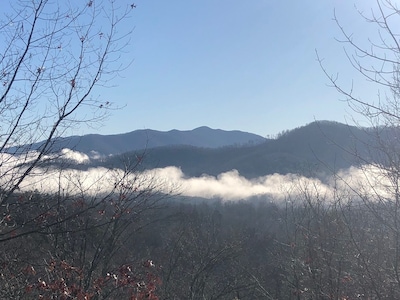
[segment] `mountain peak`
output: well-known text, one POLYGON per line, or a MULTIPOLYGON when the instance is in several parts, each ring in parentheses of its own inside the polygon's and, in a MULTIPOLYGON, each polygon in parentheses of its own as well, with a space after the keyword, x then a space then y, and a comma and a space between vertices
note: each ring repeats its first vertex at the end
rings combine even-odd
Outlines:
POLYGON ((207 126, 202 126, 198 127, 190 131, 199 131, 208 130, 206 131, 215 130, 219 130, 217 129, 213 129, 207 126))

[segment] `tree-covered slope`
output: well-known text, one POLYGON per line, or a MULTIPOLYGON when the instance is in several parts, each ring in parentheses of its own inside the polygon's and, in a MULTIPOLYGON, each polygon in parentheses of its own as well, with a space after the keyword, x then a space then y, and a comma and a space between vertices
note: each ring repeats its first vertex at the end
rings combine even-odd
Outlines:
MULTIPOLYGON (((187 176, 198 176, 204 174, 215 175, 234 169, 238 170, 241 174, 249 178, 275 173, 304 173, 321 170, 345 168, 357 163, 357 158, 354 153, 363 153, 364 158, 367 153, 366 146, 371 144, 371 138, 368 131, 339 123, 323 121, 324 122, 314 122, 305 126, 292 130, 280 135, 277 139, 267 140, 261 144, 236 147, 232 146, 215 149, 194 147, 195 146, 179 146, 159 147, 138 152, 127 153, 123 156, 135 156, 145 152, 145 166, 149 168, 172 166, 180 167, 187 176)), ((113 157, 104 162, 108 166, 117 166, 122 159, 118 157, 113 157)))

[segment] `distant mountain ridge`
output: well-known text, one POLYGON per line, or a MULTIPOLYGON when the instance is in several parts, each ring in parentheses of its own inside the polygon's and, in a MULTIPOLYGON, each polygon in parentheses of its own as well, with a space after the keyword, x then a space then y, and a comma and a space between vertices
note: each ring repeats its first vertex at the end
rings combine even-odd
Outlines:
MULTIPOLYGON (((91 135, 67 138, 57 141, 57 147, 73 149, 80 152, 88 154, 92 158, 96 156, 89 153, 93 150, 102 153, 114 155, 103 156, 99 159, 91 159, 84 163, 71 163, 69 167, 83 170, 95 167, 116 168, 125 168, 126 164, 140 160, 140 170, 174 166, 180 168, 186 176, 201 176, 205 174, 215 176, 235 169, 243 176, 247 178, 255 178, 276 173, 283 174, 298 174, 323 179, 326 174, 353 166, 378 162, 385 164, 385 158, 380 150, 382 146, 381 142, 390 146, 391 153, 400 153, 400 129, 388 127, 376 128, 363 128, 330 121, 316 121, 303 126, 283 132, 274 139, 266 139, 256 135, 237 131, 225 131, 202 127, 187 131, 172 130, 167 132, 162 132, 151 130, 144 130, 118 135, 109 136, 91 135)), ((58 165, 57 160, 48 163, 58 165)))
MULTIPOLYGON (((59 138, 53 141, 52 151, 57 152, 64 148, 69 148, 89 155, 96 153, 106 156, 120 154, 131 151, 160 147, 181 145, 206 148, 218 148, 228 146, 236 145, 259 144, 265 142, 266 139, 258 135, 237 130, 231 131, 227 131, 219 129, 214 129, 204 126, 192 130, 182 131, 176 129, 168 131, 159 131, 148 129, 134 131, 122 134, 109 135, 91 134, 80 136, 74 136, 59 138)), ((30 146, 30 150, 37 150, 43 145, 43 141, 30 146)))
MULTIPOLYGON (((283 174, 292 173, 302 174, 308 176, 312 172, 327 172, 349 167, 360 162, 352 153, 356 153, 361 157, 372 160, 370 151, 373 146, 373 133, 369 130, 330 121, 317 121, 281 134, 275 139, 266 139, 264 143, 239 147, 209 148, 200 148, 192 146, 179 146, 157 147, 145 151, 144 167, 149 169, 171 166, 179 167, 187 176, 200 176, 204 174, 216 176, 221 173, 236 169, 239 173, 247 178, 256 178, 260 176, 277 173, 283 174)), ((124 153, 123 157, 111 157, 101 164, 106 167, 120 167, 120 163, 131 156, 133 160, 138 153, 124 153)))

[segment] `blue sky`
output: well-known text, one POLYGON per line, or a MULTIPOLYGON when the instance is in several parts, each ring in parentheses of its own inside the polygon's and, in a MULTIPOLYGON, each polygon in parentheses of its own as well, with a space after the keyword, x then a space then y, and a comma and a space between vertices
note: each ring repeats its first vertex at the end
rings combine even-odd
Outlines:
POLYGON ((113 112, 101 131, 105 133, 116 133, 144 128, 162 130, 178 129, 187 130, 203 125, 229 130, 235 129, 252 132, 264 136, 303 125, 317 119, 336 120, 342 122, 349 121, 350 110, 335 90, 327 86, 328 82, 316 59, 315 49, 324 60, 326 67, 333 73, 339 72, 345 84, 351 81, 353 72, 345 58, 342 45, 334 39, 340 37, 340 33, 333 19, 334 9, 345 27, 355 34, 364 33, 365 25, 354 8, 354 4, 365 10, 375 1, 329 0, 275 0, 229 1, 225 0, 183 1, 146 0, 138 2, 132 21, 136 26, 129 51, 135 61, 123 74, 124 78, 118 80, 118 87, 108 91, 113 100, 126 107, 122 110, 113 112))
MULTIPOLYGON (((133 63, 111 82, 115 87, 96 91, 101 97, 124 108, 112 112, 108 119, 92 128, 80 127, 78 134, 91 133, 114 134, 140 129, 153 129, 166 131, 173 129, 187 130, 202 126, 231 130, 242 130, 266 136, 304 125, 315 120, 333 120, 350 123, 351 111, 335 90, 327 86, 328 82, 316 59, 316 49, 330 73, 339 73, 342 83, 349 87, 352 79, 357 77, 345 57, 342 45, 334 39, 340 37, 340 31, 333 20, 334 10, 346 29, 362 39, 373 34, 354 8, 355 3, 361 10, 367 10, 376 2, 372 0, 262 0, 241 1, 215 0, 192 1, 137 0, 133 17, 128 21, 135 27, 130 44, 122 57, 121 64, 127 63, 133 59, 133 63)), ((376 88, 360 81, 360 95, 372 101, 377 93, 376 88)))

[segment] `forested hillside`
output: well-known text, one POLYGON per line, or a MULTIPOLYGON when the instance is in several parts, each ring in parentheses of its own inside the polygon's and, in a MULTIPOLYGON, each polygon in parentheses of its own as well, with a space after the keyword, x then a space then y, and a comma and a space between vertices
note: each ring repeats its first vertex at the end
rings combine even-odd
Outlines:
POLYGON ((187 176, 198 176, 205 174, 214 176, 234 169, 247 178, 252 178, 276 173, 285 174, 290 173, 311 175, 320 172, 330 172, 361 163, 354 155, 355 151, 366 160, 368 152, 372 149, 376 134, 369 129, 364 129, 335 122, 317 121, 296 129, 291 130, 279 135, 276 139, 267 140, 263 143, 255 145, 235 146, 229 146, 216 149, 188 146, 178 146, 160 147, 127 153, 120 157, 112 157, 105 160, 104 165, 108 167, 121 165, 122 158, 134 158, 138 155, 144 155, 146 158, 144 163, 147 168, 156 168, 170 166, 180 167, 187 176))
POLYGON ((85 299, 115 299, 134 292, 141 299, 375 299, 396 299, 399 295, 396 272, 398 243, 393 215, 395 204, 377 204, 373 211, 361 202, 327 203, 327 199, 315 197, 310 199, 305 189, 303 196, 296 198, 287 198, 284 203, 275 204, 266 199, 256 202, 234 202, 226 203, 184 199, 174 199, 152 203, 151 209, 143 210, 144 206, 117 207, 123 202, 116 202, 109 208, 103 205, 87 213, 57 223, 58 218, 74 214, 80 205, 90 208, 76 199, 57 207, 57 198, 48 198, 38 195, 30 195, 32 205, 29 210, 2 220, 6 224, 13 227, 9 235, 2 234, 2 287, 0 294, 2 299, 62 298, 85 299), (46 216, 39 216, 29 222, 34 213, 33 205, 48 205, 49 209, 46 216), (385 223, 376 218, 376 214, 386 219, 385 223), (4 243, 7 238, 12 238, 10 242, 4 243))

